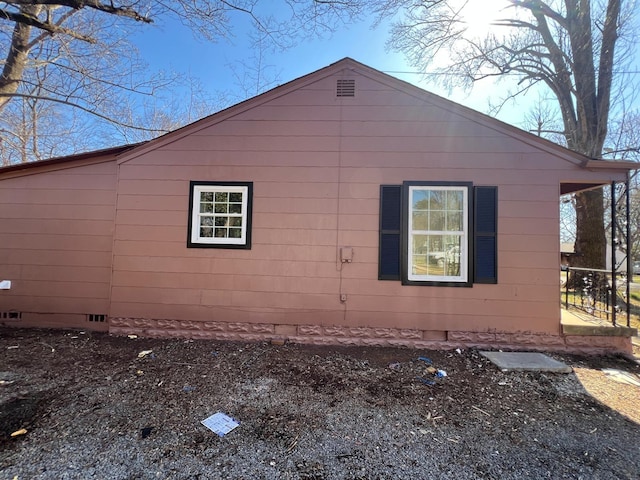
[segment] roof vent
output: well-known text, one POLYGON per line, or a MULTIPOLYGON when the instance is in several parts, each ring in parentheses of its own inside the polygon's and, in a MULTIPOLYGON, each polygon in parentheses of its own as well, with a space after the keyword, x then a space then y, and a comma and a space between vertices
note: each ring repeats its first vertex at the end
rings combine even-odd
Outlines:
POLYGON ((339 97, 355 97, 355 79, 338 79, 337 81, 336 96, 339 97))

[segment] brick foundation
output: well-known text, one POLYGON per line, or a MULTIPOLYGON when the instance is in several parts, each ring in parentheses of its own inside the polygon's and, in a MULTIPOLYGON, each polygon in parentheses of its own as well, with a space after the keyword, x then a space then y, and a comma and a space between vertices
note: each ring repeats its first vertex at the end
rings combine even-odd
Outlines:
POLYGON ((406 347, 424 349, 448 349, 473 347, 487 349, 560 351, 586 354, 631 353, 632 349, 630 338, 617 336, 586 336, 541 334, 526 332, 480 332, 442 331, 365 327, 324 326, 316 325, 290 325, 250 323, 200 322, 193 321, 115 317, 109 320, 109 332, 118 335, 136 334, 148 337, 165 338, 184 338, 238 341, 272 341, 276 343, 286 342, 319 345, 376 346, 406 347))

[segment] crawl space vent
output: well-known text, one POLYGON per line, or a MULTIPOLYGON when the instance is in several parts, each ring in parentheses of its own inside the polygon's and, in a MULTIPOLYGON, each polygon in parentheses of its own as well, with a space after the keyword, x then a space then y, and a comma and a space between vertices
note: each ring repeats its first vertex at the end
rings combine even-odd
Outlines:
POLYGON ((22 312, 14 311, 3 311, 5 312, 0 312, 0 319, 4 319, 19 320, 22 318, 22 312))
POLYGON ((337 79, 336 97, 355 97, 355 79, 337 79))
POLYGON ((106 318, 106 314, 88 314, 86 319, 90 322, 105 322, 106 318))

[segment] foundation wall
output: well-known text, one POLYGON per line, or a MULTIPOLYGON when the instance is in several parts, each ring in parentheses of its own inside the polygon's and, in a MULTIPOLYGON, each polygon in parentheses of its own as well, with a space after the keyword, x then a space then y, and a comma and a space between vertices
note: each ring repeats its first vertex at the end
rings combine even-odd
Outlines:
POLYGON ((149 337, 207 339, 228 341, 290 343, 318 345, 401 347, 424 349, 444 349, 467 348, 552 351, 591 354, 621 353, 630 354, 632 350, 631 340, 627 337, 605 336, 577 336, 541 334, 526 332, 511 333, 505 332, 487 332, 483 333, 455 331, 335 326, 277 324, 238 322, 205 322, 159 319, 129 318, 111 318, 109 332, 119 335, 135 334, 149 337))

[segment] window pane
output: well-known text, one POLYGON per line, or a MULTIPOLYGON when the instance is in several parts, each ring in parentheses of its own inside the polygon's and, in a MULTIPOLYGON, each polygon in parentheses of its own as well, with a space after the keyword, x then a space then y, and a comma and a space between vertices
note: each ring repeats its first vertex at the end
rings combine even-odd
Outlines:
POLYGON ((215 226, 226 226, 228 222, 228 217, 220 216, 219 216, 215 218, 215 226))
POLYGON ((450 249, 453 248, 457 249, 459 252, 459 249, 461 245, 462 240, 462 236, 460 235, 448 235, 444 237, 444 238, 448 248, 450 249))
POLYGON ((240 204, 229 204, 229 213, 237 214, 241 214, 242 212, 242 205, 240 204))
POLYGON ((447 203, 446 208, 449 210, 463 210, 463 192, 459 191, 446 191, 447 197, 447 203))
POLYGON ((428 230, 428 212, 414 212, 412 222, 413 220, 413 230, 428 230))
POLYGON ((430 213, 429 222, 429 226, 428 230, 435 231, 443 231, 445 226, 445 213, 441 211, 436 211, 432 210, 430 213))
POLYGON ((241 238, 242 230, 239 228, 229 228, 229 237, 232 238, 241 238))
POLYGON ((461 212, 449 212, 447 216, 446 223, 447 223, 446 228, 447 231, 463 231, 463 218, 461 212))
POLYGON ((225 228, 216 228, 215 231, 215 237, 218 238, 226 238, 227 236, 227 229, 225 228))
POLYGON ((241 227, 242 225, 242 217, 230 217, 229 220, 229 224, 230 226, 241 227))
POLYGON ((201 226, 212 226, 213 224, 213 217, 203 216, 200 221, 201 226))
POLYGON ((429 192, 426 190, 415 190, 413 193, 413 201, 412 199, 413 210, 425 210, 429 208, 429 192))
POLYGON ((427 251, 426 260, 428 268, 428 275, 442 275, 445 253, 444 240, 442 235, 429 235, 427 238, 427 251))
POLYGON ((411 269, 414 275, 423 275, 427 274, 427 253, 428 249, 427 245, 428 243, 426 235, 412 235, 412 242, 411 249, 412 253, 411 260, 411 269))
POLYGON ((236 202, 241 203, 242 201, 242 193, 238 192, 234 192, 229 194, 229 202, 236 202))
POLYGON ((213 211, 213 203, 201 203, 200 206, 200 213, 212 213, 213 211))
POLYGON ((212 202, 213 200, 213 192, 201 192, 200 197, 200 201, 203 202, 212 202))
POLYGON ((228 213, 228 205, 225 203, 221 204, 217 203, 215 205, 215 213, 228 213))
POLYGON ((213 237, 213 228, 200 228, 200 237, 213 237))
POLYGON ((428 251, 428 235, 413 235, 412 238, 413 239, 412 244, 412 254, 426 254, 428 251))
POLYGON ((215 201, 218 202, 225 202, 225 204, 228 200, 228 195, 230 195, 226 192, 215 192, 215 201))
POLYGON ((435 190, 431 190, 429 197, 430 198, 429 207, 432 210, 444 210, 446 207, 446 198, 445 196, 446 192, 435 190))
POLYGON ((447 249, 445 253, 444 275, 451 276, 456 276, 460 275, 460 257, 462 237, 460 236, 446 236, 445 240, 447 243, 447 249))
POLYGON ((429 235, 425 238, 427 238, 427 246, 428 254, 432 256, 443 251, 444 249, 444 243, 442 235, 429 235))
POLYGON ((428 239, 428 251, 427 255, 428 275, 437 276, 455 276, 459 275, 460 253, 460 248, 461 236, 430 235, 428 239))

